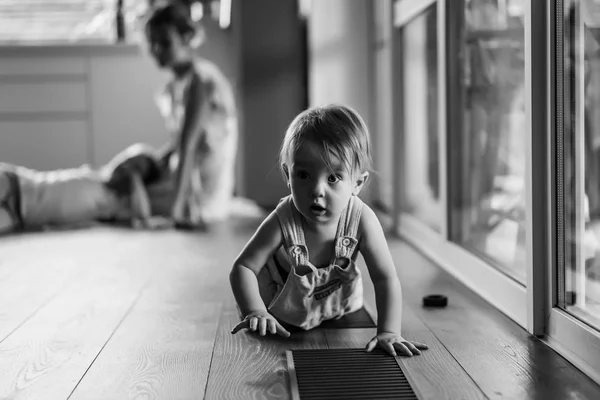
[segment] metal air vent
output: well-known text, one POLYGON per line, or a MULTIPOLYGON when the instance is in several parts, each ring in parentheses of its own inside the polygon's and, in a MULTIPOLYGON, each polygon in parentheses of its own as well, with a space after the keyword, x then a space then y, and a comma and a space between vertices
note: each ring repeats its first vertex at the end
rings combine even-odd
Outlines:
POLYGON ((399 365, 396 358, 378 349, 368 353, 363 349, 313 349, 309 350, 291 350, 286 352, 293 400, 319 400, 342 399, 346 400, 361 399, 369 400, 390 399, 411 399, 418 400, 417 396, 399 365))

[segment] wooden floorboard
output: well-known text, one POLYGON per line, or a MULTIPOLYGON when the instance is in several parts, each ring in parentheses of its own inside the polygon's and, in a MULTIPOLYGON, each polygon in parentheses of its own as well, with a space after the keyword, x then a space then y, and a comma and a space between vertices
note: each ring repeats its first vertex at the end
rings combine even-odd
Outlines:
POLYGON ((0 398, 13 399, 45 398, 50 399, 66 399, 85 372, 133 305, 145 283, 135 272, 135 268, 129 268, 125 265, 116 263, 114 268, 101 268, 91 269, 74 285, 69 286, 3 341, 0 345, 0 398))
MULTIPOLYGON (((63 289, 79 271, 78 267, 58 262, 48 262, 41 268, 31 263, 20 263, 16 261, 14 265, 19 267, 16 271, 0 276, 0 343, 5 339, 16 329, 34 315, 39 309, 45 305, 63 289)), ((7 272, 6 270, 0 267, 0 271, 7 272)))
POLYGON ((152 285, 148 288, 77 387, 70 400, 85 399, 99 399, 146 398, 175 400, 200 399, 204 397, 218 324, 224 302, 230 304, 231 293, 227 288, 228 268, 236 255, 226 249, 228 244, 236 245, 235 237, 226 243, 204 233, 171 232, 141 233, 145 240, 144 252, 140 256, 148 273, 152 278, 152 285))
POLYGON ((177 285, 159 285, 147 290, 89 370, 73 394, 70 400, 91 399, 116 399, 141 398, 182 400, 203 398, 211 361, 218 320, 221 313, 221 303, 215 302, 211 303, 197 300, 195 284, 188 282, 177 285))
POLYGON ((268 336, 262 337, 246 331, 241 331, 232 336, 230 332, 232 327, 239 322, 238 312, 230 307, 223 315, 218 330, 206 395, 205 399, 290 399, 290 390, 285 351, 292 349, 326 348, 326 343, 323 331, 316 330, 300 333, 294 333, 288 338, 282 338, 278 336, 268 336))
POLYGON ((85 263, 87 255, 81 251, 82 247, 76 246, 65 252, 64 240, 72 240, 73 235, 63 233, 50 237, 37 234, 27 236, 27 240, 23 240, 23 236, 6 236, 0 237, 0 343, 17 328, 60 292, 76 276, 81 274, 80 263, 85 263))
POLYGON ((403 262, 398 267, 399 276, 404 283, 405 300, 418 316, 489 398, 494 399, 546 398, 551 399, 600 399, 600 387, 546 345, 532 336, 482 299, 406 244, 401 243, 392 246, 394 258, 403 262), (446 309, 426 309, 421 306, 421 297, 430 293, 442 293, 448 296, 449 304, 446 309))

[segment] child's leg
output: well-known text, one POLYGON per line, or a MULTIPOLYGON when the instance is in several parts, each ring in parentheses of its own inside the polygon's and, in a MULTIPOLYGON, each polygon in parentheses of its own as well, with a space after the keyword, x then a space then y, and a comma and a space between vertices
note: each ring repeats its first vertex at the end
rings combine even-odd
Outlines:
POLYGON ((15 226, 14 221, 11 215, 8 211, 3 208, 0 208, 0 235, 3 234, 7 233, 12 232, 15 230, 15 226))
POLYGON ((150 204, 147 192, 142 181, 141 177, 138 173, 134 172, 130 178, 131 201, 132 213, 133 217, 137 219, 146 220, 151 217, 151 211, 150 204))
POLYGON ((0 233, 6 233, 21 229, 23 224, 20 209, 20 193, 18 179, 17 175, 13 172, 0 169, 0 233))

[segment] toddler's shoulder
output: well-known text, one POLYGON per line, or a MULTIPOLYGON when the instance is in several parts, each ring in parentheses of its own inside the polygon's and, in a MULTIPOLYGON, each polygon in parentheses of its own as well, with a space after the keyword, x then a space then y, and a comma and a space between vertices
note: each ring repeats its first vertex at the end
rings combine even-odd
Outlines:
POLYGON ((357 232, 358 240, 362 237, 366 237, 375 230, 381 229, 381 223, 375 211, 366 203, 361 200, 362 206, 362 211, 360 217, 357 232))
POLYGON ((272 210, 269 214, 261 223, 257 229, 254 236, 262 238, 258 241, 268 247, 275 247, 281 244, 283 237, 283 231, 282 233, 279 217, 276 210, 272 210))

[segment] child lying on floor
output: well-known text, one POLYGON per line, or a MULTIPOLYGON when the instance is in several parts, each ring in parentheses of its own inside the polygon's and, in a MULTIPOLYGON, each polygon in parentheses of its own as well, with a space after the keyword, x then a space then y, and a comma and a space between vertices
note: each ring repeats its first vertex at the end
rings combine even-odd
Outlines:
POLYGON ((344 106, 333 105, 306 110, 295 118, 287 130, 280 154, 282 170, 291 194, 281 200, 276 209, 266 218, 234 262, 230 277, 233 293, 244 319, 232 329, 232 334, 246 328, 264 335, 270 333, 288 337, 290 333, 286 327, 296 327, 307 330, 318 326, 322 321, 339 317, 358 310, 363 306, 362 278, 356 262, 359 251, 363 256, 375 289, 378 319, 377 334, 366 346, 368 352, 378 346, 393 355, 418 355, 427 345, 403 339, 401 332, 402 291, 382 227, 373 211, 359 199, 358 195, 368 179, 371 166, 369 135, 362 118, 354 111, 344 106))
POLYGON ((87 166, 77 168, 49 171, 38 171, 10 164, 0 163, 0 234, 10 232, 56 226, 70 226, 97 221, 131 221, 135 226, 148 227, 152 224, 150 203, 144 187, 144 181, 150 181, 157 173, 157 167, 151 149, 135 146, 121 153, 106 165, 99 169, 92 169, 87 166))

